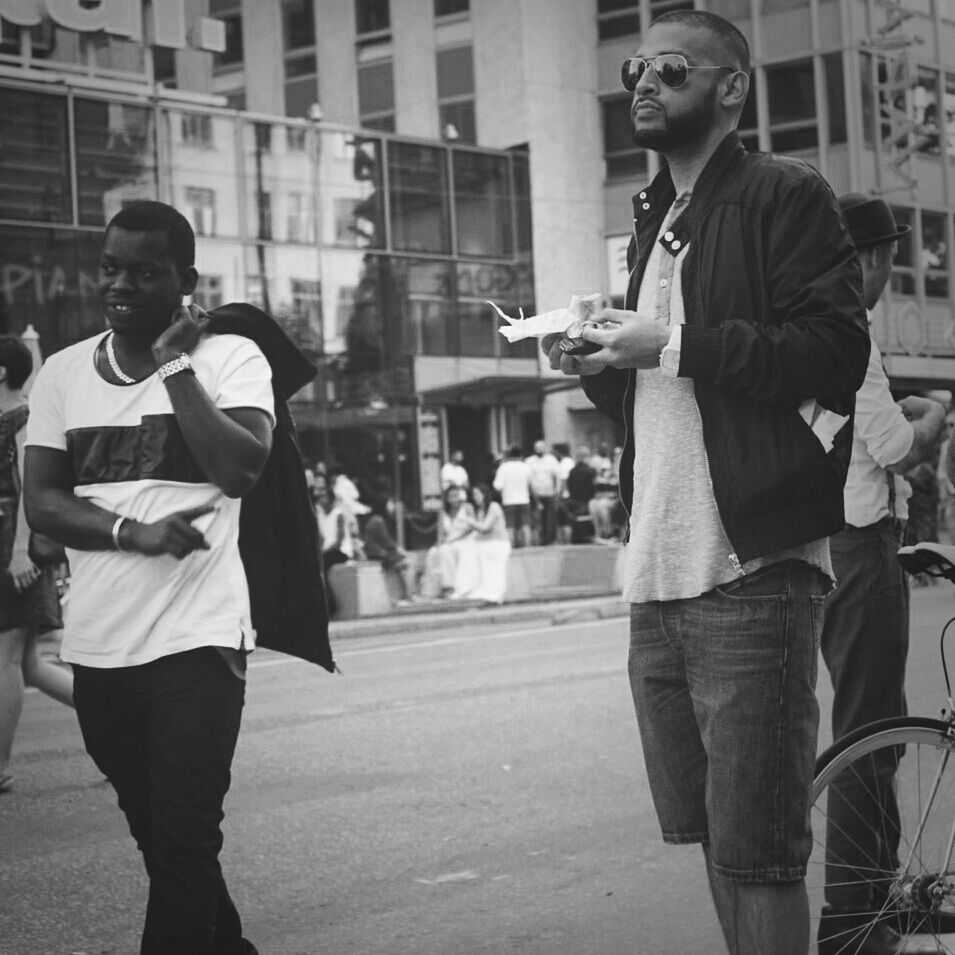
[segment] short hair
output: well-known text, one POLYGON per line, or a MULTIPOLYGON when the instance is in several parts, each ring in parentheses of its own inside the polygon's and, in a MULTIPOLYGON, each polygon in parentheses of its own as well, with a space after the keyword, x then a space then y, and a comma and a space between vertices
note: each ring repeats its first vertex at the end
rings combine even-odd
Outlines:
POLYGON ((29 349, 19 336, 10 334, 0 336, 0 366, 7 369, 7 382, 10 389, 18 390, 23 387, 33 370, 33 359, 29 349))
POLYGON ((167 236, 167 251, 181 274, 195 265, 195 235, 191 224, 180 212, 170 205, 152 200, 136 200, 126 205, 111 218, 104 233, 104 237, 114 227, 132 231, 161 231, 167 236))
POLYGON ((696 10, 675 10, 662 14, 651 22, 651 26, 666 23, 681 23, 707 30, 725 44, 736 59, 739 70, 747 73, 751 72, 751 62, 748 42, 740 30, 728 20, 712 12, 696 10))

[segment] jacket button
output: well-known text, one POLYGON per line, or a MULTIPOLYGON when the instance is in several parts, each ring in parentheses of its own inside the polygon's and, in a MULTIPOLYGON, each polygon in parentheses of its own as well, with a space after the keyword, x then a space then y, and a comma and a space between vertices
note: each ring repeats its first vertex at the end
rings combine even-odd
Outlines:
POLYGON ((642 208, 645 210, 649 209, 650 207, 649 203, 643 203, 642 208))
POLYGON ((664 235, 664 239, 669 242, 669 241, 673 240, 674 236, 673 232, 671 231, 667 231, 664 235))
POLYGON ((646 192, 642 192, 639 194, 639 198, 644 199, 646 199, 646 192))
POLYGON ((680 240, 675 240, 672 244, 672 249, 674 250, 678 250, 681 246, 682 244, 680 240))

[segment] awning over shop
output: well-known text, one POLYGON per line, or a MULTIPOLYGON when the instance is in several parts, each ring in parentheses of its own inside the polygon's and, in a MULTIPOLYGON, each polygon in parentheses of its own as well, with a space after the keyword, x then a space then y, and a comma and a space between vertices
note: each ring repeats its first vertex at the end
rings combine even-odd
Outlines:
POLYGON ((456 404, 489 405, 536 401, 550 393, 578 387, 578 379, 573 377, 556 378, 537 376, 499 376, 491 375, 429 389, 421 393, 421 401, 427 405, 452 405, 456 404))

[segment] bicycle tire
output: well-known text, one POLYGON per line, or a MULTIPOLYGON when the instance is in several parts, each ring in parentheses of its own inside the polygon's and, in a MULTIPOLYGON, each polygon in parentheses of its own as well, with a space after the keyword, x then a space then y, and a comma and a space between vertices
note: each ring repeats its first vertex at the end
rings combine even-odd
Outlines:
POLYGON ((823 955, 849 955, 866 950, 865 941, 874 932, 897 932, 905 941, 902 951, 955 952, 955 878, 955 852, 950 848, 955 831, 955 743, 952 727, 944 721, 920 717, 898 717, 867 725, 835 742, 817 760, 811 803, 813 847, 807 874, 814 952, 823 955), (828 904, 855 912, 851 917, 824 907, 828 904))

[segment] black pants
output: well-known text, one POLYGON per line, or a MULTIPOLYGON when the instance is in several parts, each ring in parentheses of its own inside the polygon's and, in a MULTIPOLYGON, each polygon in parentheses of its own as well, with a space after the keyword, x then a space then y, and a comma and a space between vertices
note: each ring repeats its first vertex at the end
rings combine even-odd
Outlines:
POLYGON ((149 879, 149 895, 140 955, 235 955, 244 951, 240 919, 224 882, 218 858, 222 845, 223 801, 230 784, 232 762, 244 700, 245 683, 231 668, 225 655, 238 652, 204 647, 137 666, 107 669, 74 666, 74 694, 77 713, 87 751, 115 789, 132 834, 142 854, 149 879))

